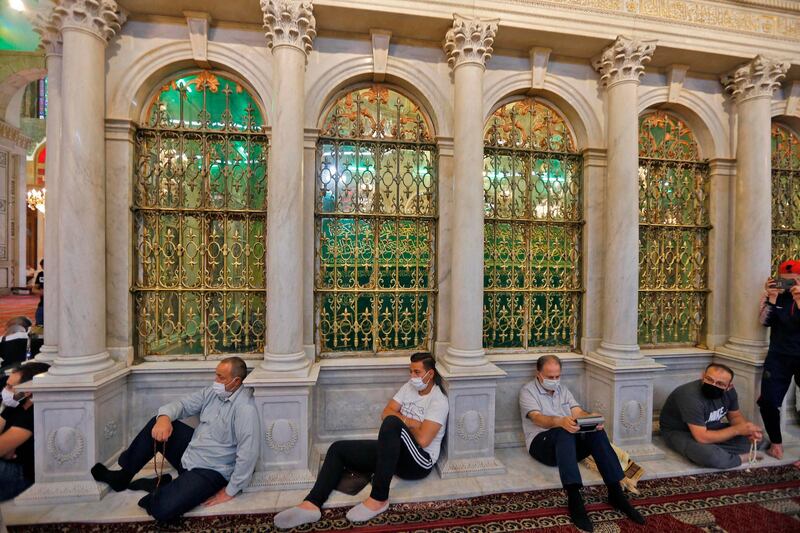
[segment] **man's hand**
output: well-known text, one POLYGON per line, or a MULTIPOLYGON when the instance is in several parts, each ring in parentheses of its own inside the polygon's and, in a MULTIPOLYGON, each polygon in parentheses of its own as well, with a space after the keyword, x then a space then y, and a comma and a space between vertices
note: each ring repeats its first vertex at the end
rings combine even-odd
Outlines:
POLYGON ((734 427, 736 427, 739 435, 747 437, 753 437, 754 435, 761 434, 762 429, 758 426, 750 422, 745 422, 734 427))
POLYGON ((765 283, 765 288, 768 300, 770 303, 775 304, 777 300, 778 295, 783 291, 777 287, 775 280, 770 276, 765 283))
POLYGON ((790 293, 796 304, 800 305, 800 286, 796 285, 795 285, 790 288, 790 293))
POLYGON ((224 503, 234 498, 233 496, 229 496, 225 490, 225 488, 223 488, 214 495, 203 503, 204 506, 211 506, 219 504, 224 503))
POLYGON ((561 417, 560 427, 570 433, 576 433, 580 428, 575 419, 571 417, 561 417))
POLYGON ((151 432, 152 438, 158 442, 164 442, 168 440, 172 433, 173 429, 171 421, 168 416, 162 415, 157 418, 157 420, 151 432))
POLYGON ((422 426, 422 422, 419 421, 412 418, 406 417, 401 415, 401 419, 408 428, 413 430, 414 429, 418 429, 422 426))

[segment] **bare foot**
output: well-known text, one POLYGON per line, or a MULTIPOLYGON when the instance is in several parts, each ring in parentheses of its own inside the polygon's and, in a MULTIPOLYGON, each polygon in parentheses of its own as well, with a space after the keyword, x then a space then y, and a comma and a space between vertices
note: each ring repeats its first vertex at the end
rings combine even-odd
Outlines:
POLYGON ((773 443, 766 451, 767 454, 779 460, 783 458, 783 448, 782 444, 773 443))
POLYGON ((377 511, 381 509, 385 506, 386 502, 384 501, 380 501, 376 500, 369 496, 363 503, 364 506, 373 511, 377 511))
POLYGON ((321 509, 314 504, 306 500, 305 499, 302 503, 297 506, 299 508, 312 511, 316 510, 320 510, 321 509))
MULTIPOLYGON (((746 464, 750 462, 751 457, 749 453, 743 453, 745 454, 740 454, 740 456, 742 464, 746 464)), ((764 455, 760 453, 756 453, 754 461, 760 461, 764 459, 764 455)))

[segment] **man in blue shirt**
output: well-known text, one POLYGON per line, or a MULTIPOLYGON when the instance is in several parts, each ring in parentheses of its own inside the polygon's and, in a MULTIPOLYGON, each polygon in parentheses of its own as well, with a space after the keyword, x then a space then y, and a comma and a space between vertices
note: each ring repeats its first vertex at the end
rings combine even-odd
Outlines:
POLYGON ((108 483, 113 490, 145 490, 149 493, 138 504, 159 521, 171 521, 200 504, 213 505, 230 500, 249 484, 260 453, 260 422, 250 388, 241 387, 248 370, 240 357, 229 357, 217 364, 215 381, 211 386, 160 408, 157 415, 145 426, 118 460, 121 470, 111 471, 99 462, 90 471, 96 480, 108 483), (131 480, 153 458, 157 449, 178 472, 179 476, 173 482, 170 475, 163 476, 159 484, 156 478, 131 480), (192 416, 199 416, 200 422, 195 430, 179 420, 192 416))

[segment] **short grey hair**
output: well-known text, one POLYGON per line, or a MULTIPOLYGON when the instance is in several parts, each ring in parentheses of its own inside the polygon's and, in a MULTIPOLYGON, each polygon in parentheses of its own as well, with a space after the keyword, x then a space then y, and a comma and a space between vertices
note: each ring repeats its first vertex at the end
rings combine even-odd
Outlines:
POLYGON ((235 356, 225 358, 220 362, 224 363, 228 363, 231 369, 231 373, 234 378, 236 377, 240 378, 244 380, 248 373, 246 364, 242 358, 235 356))
POLYGON ((552 362, 556 362, 561 369, 562 367, 562 363, 559 357, 555 355, 549 354, 551 355, 545 355, 541 356, 537 359, 536 366, 537 371, 541 371, 546 364, 552 362))

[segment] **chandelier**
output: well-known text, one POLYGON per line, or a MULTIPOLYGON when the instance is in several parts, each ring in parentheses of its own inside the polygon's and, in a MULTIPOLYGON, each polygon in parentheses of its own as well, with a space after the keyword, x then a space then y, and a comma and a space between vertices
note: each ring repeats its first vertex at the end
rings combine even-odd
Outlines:
POLYGON ((46 188, 38 189, 34 188, 27 192, 27 204, 29 209, 33 210, 37 210, 44 214, 45 212, 45 204, 46 188))

